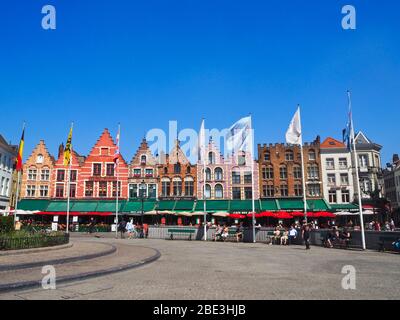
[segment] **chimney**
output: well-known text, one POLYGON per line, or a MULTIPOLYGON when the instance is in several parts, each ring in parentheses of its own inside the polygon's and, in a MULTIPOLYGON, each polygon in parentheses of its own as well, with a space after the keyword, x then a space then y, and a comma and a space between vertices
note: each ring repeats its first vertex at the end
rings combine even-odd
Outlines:
POLYGON ((59 157, 63 154, 64 148, 64 146, 62 142, 59 146, 58 151, 58 158, 61 158, 59 157))
POLYGON ((398 162, 399 160, 399 155, 397 154, 393 154, 393 162, 394 164, 398 162))

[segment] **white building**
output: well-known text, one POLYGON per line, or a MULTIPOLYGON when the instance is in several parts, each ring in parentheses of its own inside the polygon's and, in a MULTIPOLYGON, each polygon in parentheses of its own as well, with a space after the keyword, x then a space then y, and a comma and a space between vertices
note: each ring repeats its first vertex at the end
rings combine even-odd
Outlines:
POLYGON ((12 181, 13 167, 15 159, 17 152, 16 147, 8 144, 1 134, 0 136, 0 209, 8 209, 12 187, 12 181))
POLYGON ((351 155, 348 149, 343 143, 332 138, 328 137, 320 146, 321 161, 323 192, 325 199, 331 204, 346 204, 354 202, 354 185, 353 180, 351 155))

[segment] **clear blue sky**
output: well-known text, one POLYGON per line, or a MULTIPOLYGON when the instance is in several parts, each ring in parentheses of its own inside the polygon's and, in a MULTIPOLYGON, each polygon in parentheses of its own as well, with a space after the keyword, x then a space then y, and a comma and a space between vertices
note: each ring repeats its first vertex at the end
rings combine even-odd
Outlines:
POLYGON ((302 105, 302 117, 305 141, 310 141, 317 135, 341 138, 341 131, 347 120, 346 89, 353 91, 353 111, 356 130, 363 130, 367 136, 383 146, 383 163, 387 162, 393 153, 400 153, 399 133, 400 103, 400 2, 396 0, 305 1, 301 0, 258 1, 192 0, 96 0, 40 1, 8 0, 1 3, 0 20, 0 80, 1 134, 14 143, 18 143, 23 120, 27 121, 25 159, 39 139, 44 139, 52 153, 56 155, 58 144, 66 140, 70 122, 75 121, 74 146, 79 153, 87 154, 105 126, 115 135, 117 123, 121 121, 121 152, 129 161, 145 132, 152 128, 167 128, 169 120, 178 120, 180 128, 199 128, 202 116, 206 118, 206 128, 226 128, 239 118, 252 112, 257 143, 281 142, 298 102, 302 105), (357 8, 357 31, 344 31, 341 27, 341 6, 351 3, 357 8), (56 5, 57 13, 57 30, 49 31, 41 29, 41 7, 46 4, 56 5))

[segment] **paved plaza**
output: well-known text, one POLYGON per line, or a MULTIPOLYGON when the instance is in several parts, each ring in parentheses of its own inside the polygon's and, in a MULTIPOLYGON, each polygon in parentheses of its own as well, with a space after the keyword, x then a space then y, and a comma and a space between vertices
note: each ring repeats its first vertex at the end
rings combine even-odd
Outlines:
MULTIPOLYGON (((108 238, 72 238, 75 244, 89 241, 110 244, 116 247, 123 247, 123 256, 129 251, 142 253, 145 247, 153 249, 161 254, 157 260, 135 268, 98 277, 58 284, 56 290, 46 290, 35 288, 0 293, 0 299, 180 299, 349 299, 398 299, 400 292, 400 255, 387 253, 352 251, 314 247, 309 251, 300 246, 283 247, 262 244, 234 243, 145 239, 119 240, 108 238), (353 265, 356 271, 356 290, 344 290, 341 285, 344 275, 340 272, 345 265, 353 265)), ((100 258, 110 264, 115 257, 111 255, 100 258)), ((88 260, 76 264, 90 268, 92 262, 88 260)), ((66 268, 61 265, 55 268, 66 268)), ((81 249, 87 245, 80 245, 81 249)))

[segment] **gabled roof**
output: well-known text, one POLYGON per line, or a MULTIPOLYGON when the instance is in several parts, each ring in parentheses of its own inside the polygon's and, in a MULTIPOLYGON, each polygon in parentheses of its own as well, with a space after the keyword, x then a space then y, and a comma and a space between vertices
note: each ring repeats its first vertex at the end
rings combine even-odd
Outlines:
POLYGON ((141 155, 146 155, 147 159, 146 160, 149 165, 156 165, 157 163, 157 161, 155 157, 153 156, 149 147, 146 139, 144 138, 143 138, 140 145, 132 159, 130 163, 130 165, 139 164, 141 160, 141 158, 140 160, 141 155))
POLYGON ((346 148, 346 145, 343 143, 331 137, 327 137, 322 143, 320 147, 322 149, 339 148, 346 148))
POLYGON ((51 155, 47 148, 46 144, 45 144, 44 140, 40 140, 39 142, 32 151, 30 155, 25 162, 26 164, 29 160, 33 160, 33 157, 35 153, 37 153, 40 148, 43 148, 43 150, 45 154, 44 156, 46 156, 47 155, 52 163, 53 166, 55 163, 55 159, 53 155, 51 155))
POLYGON ((367 137, 362 131, 359 131, 356 136, 355 139, 356 143, 368 144, 373 142, 369 139, 367 137))
POLYGON ((12 154, 16 155, 18 151, 17 152, 18 146, 12 145, 7 142, 4 137, 0 134, 0 146, 1 146, 6 150, 12 154))

